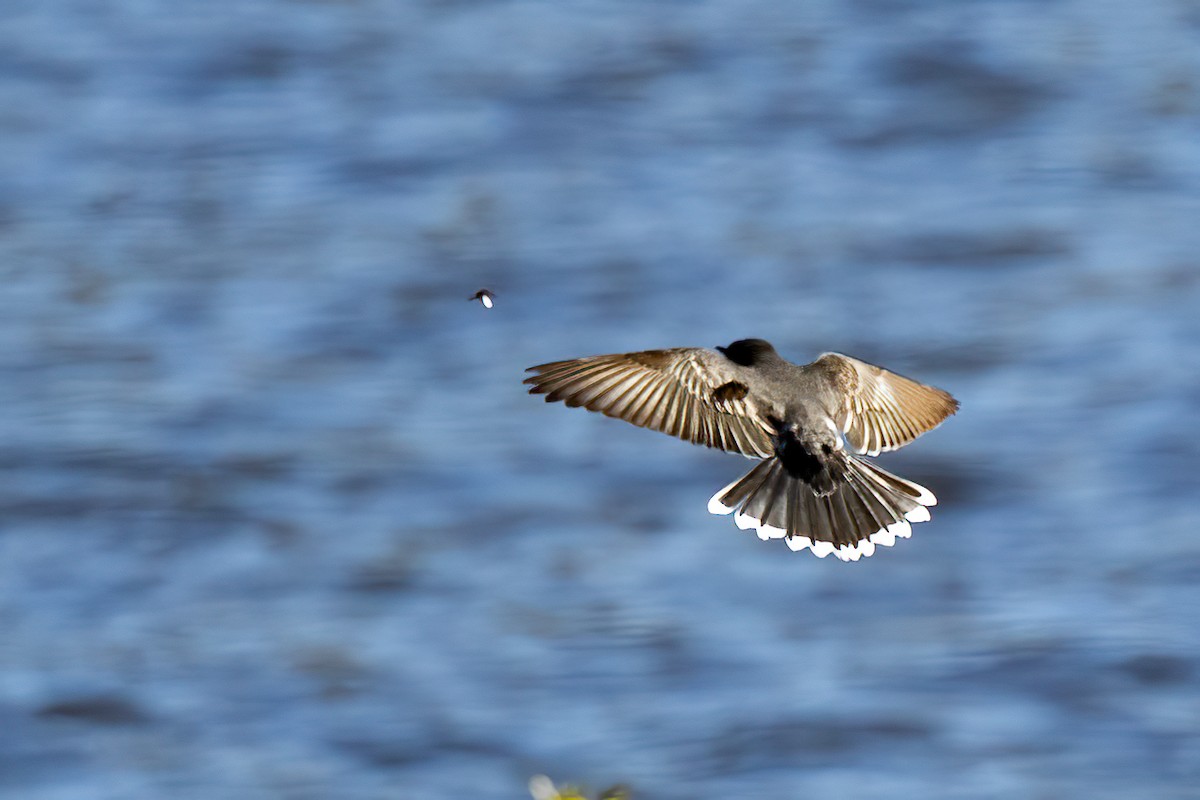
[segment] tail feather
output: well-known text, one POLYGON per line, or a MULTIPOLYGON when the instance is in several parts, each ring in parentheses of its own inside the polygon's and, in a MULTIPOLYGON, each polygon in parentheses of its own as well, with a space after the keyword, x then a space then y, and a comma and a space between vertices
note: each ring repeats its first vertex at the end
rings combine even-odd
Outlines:
POLYGON ((793 533, 789 537, 788 532, 799 531, 803 525, 804 513, 804 496, 800 493, 803 491, 810 494, 800 481, 789 481, 787 488, 787 500, 785 518, 785 535, 788 546, 795 550, 811 547, 812 542, 810 538, 801 534, 793 533))
POLYGON ((857 508, 858 495, 852 491, 841 491, 831 496, 830 500, 836 511, 836 524, 840 533, 839 551, 852 560, 873 554, 875 547, 869 536, 859 545, 856 531, 879 531, 879 526, 868 516, 859 516, 851 507, 857 508))
POLYGON ((905 497, 900 497, 886 484, 875 480, 869 472, 855 470, 848 474, 848 479, 856 495, 875 512, 875 516, 886 527, 905 515, 911 501, 905 497))
POLYGON ((847 508, 855 520, 860 530, 870 528, 877 531, 886 527, 889 521, 887 514, 881 516, 861 493, 853 491, 843 493, 847 508))
POLYGON ((889 498, 886 492, 881 496, 880 491, 856 472, 851 475, 851 482, 855 490, 852 494, 869 510, 875 532, 870 535, 869 541, 875 545, 892 546, 898 534, 905 538, 912 530, 903 526, 905 515, 894 499, 889 498))
POLYGON ((790 482, 785 472, 781 470, 769 470, 756 492, 747 499, 739 513, 741 519, 751 521, 761 539, 786 537, 786 527, 787 497, 790 482))
POLYGON ((833 513, 832 518, 836 535, 836 540, 839 545, 852 545, 856 543, 855 532, 862 529, 866 526, 853 517, 847 506, 847 497, 854 493, 844 491, 835 493, 828 498, 833 513))
POLYGON ((911 523, 930 520, 927 506, 936 505, 936 498, 928 489, 894 475, 847 453, 842 465, 845 469, 831 493, 819 494, 801 478, 792 477, 778 459, 767 459, 717 493, 709 502, 709 511, 718 515, 736 512, 735 521, 739 528, 756 530, 760 538, 784 538, 792 550, 809 549, 820 558, 832 553, 842 560, 855 560, 873 554, 877 546, 892 546, 896 539, 911 537, 911 523))
POLYGON ((746 498, 755 492, 765 476, 771 471, 772 461, 762 461, 752 470, 720 491, 709 500, 708 509, 712 514, 727 514, 732 512, 742 505, 746 498))
POLYGON ((927 488, 906 480, 884 470, 871 463, 852 457, 852 462, 859 467, 876 482, 902 498, 910 498, 917 504, 924 506, 932 506, 937 504, 936 498, 927 488))

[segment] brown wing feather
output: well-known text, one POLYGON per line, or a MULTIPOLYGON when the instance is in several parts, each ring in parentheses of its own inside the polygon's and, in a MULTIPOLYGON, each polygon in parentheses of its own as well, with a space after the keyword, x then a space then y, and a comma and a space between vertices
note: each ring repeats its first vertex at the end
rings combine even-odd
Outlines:
POLYGON ((528 369, 535 374, 525 380, 532 394, 545 394, 547 402, 560 401, 571 407, 581 407, 699 444, 763 459, 771 455, 770 429, 755 412, 752 399, 747 397, 744 385, 739 387, 731 365, 726 366, 724 356, 701 348, 678 348, 596 356, 544 364, 528 369))
POLYGON ((824 372, 843 401, 842 413, 839 421, 848 441, 861 453, 872 455, 901 447, 940 424, 943 420, 957 411, 959 404, 948 392, 915 381, 859 360, 835 353, 826 353, 812 365, 824 372))

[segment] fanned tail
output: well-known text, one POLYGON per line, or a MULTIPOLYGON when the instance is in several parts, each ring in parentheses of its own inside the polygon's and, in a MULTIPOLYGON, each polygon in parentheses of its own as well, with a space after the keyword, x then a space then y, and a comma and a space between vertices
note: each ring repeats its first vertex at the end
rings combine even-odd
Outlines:
POLYGON ((760 539, 783 538, 792 550, 811 549, 819 558, 832 554, 847 562, 874 554, 877 545, 892 546, 897 538, 911 537, 911 523, 930 520, 927 508, 936 504, 936 497, 926 488, 901 478, 849 454, 844 454, 842 463, 844 471, 831 493, 819 496, 804 479, 791 476, 777 458, 766 460, 713 496, 707 508, 714 514, 735 513, 734 522, 741 529, 755 529, 760 539))

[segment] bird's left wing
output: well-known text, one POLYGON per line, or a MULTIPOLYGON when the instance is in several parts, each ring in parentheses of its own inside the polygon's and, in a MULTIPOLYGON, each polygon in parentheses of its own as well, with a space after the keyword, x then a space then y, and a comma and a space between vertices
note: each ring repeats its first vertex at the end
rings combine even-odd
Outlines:
POLYGON ((567 406, 585 408, 695 443, 765 459, 773 453, 769 426, 756 411, 746 385, 738 380, 737 367, 719 353, 701 348, 677 348, 588 357, 539 365, 526 370, 536 373, 523 382, 532 385, 531 394, 545 394, 547 402, 562 400, 567 406))

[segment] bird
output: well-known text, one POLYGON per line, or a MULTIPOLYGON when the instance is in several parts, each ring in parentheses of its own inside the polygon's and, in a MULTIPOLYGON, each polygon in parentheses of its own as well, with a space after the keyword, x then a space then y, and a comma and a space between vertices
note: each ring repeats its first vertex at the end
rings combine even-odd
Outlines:
POLYGON ((960 403, 947 392, 855 358, 830 352, 803 366, 785 360, 767 340, 751 338, 714 348, 687 347, 603 355, 547 363, 528 368, 529 393, 600 413, 692 442, 760 460, 750 471, 714 494, 707 507, 712 514, 733 514, 738 529, 754 529, 761 540, 783 538, 790 549, 854 562, 911 535, 911 523, 928 521, 937 498, 929 489, 884 470, 867 459, 904 446, 957 412, 960 403))
POLYGON ((476 292, 471 296, 467 298, 470 301, 479 301, 484 308, 491 309, 494 304, 494 293, 490 290, 486 288, 482 288, 476 292))

